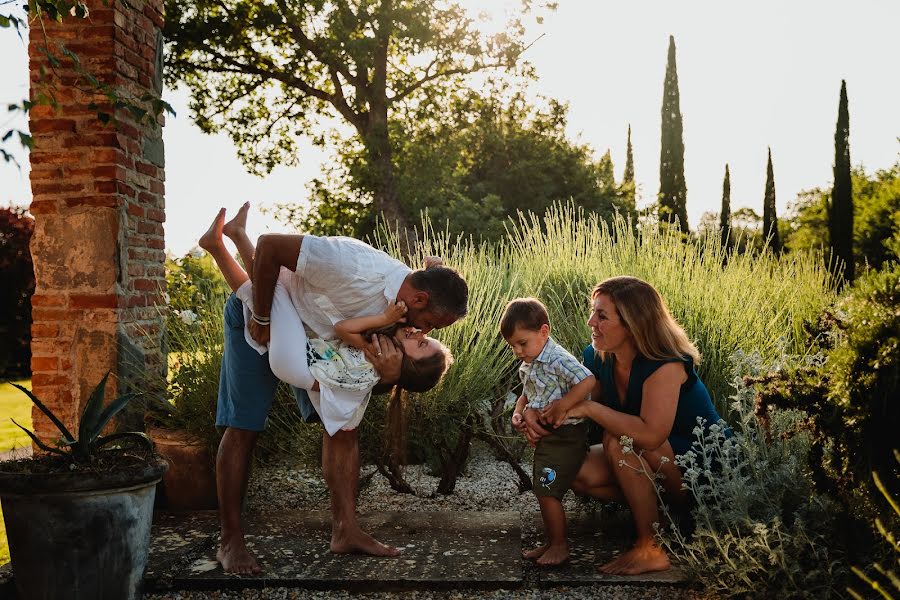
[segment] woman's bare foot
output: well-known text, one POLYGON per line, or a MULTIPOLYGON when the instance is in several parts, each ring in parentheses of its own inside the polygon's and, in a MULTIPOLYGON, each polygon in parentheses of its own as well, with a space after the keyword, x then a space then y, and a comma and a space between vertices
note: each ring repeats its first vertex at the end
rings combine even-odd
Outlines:
POLYGON ((238 211, 235 217, 223 225, 223 234, 231 239, 232 239, 245 233, 248 213, 250 204, 249 202, 245 202, 238 211))
POLYGON ((637 545, 633 548, 609 563, 596 568, 601 573, 615 575, 635 575, 643 573, 668 570, 671 566, 670 560, 664 550, 654 543, 637 545))
POLYGON ((539 558, 547 551, 550 546, 549 544, 544 544, 531 550, 523 552, 522 555, 524 559, 531 560, 539 558))
POLYGON ((536 564, 543 566, 555 566, 563 564, 569 560, 569 552, 567 544, 552 544, 547 546, 545 550, 540 557, 537 557, 536 564))
POLYGON ((231 573, 243 575, 256 575, 262 572, 263 570, 251 554, 242 540, 221 544, 217 552, 216 558, 226 573, 231 573))
POLYGON ((221 208, 209 228, 201 237, 198 243, 201 248, 209 252, 224 246, 222 238, 225 214, 225 208, 221 208))
POLYGON ((363 531, 358 530, 344 534, 343 535, 333 531, 330 547, 331 552, 339 554, 365 554, 373 556, 394 557, 400 555, 400 550, 382 543, 363 531))

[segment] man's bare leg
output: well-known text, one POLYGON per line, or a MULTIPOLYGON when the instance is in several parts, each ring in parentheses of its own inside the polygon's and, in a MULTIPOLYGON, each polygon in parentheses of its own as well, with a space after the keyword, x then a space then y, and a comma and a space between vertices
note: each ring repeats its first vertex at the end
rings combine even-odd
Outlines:
POLYGON ((262 569, 246 547, 241 521, 241 509, 249 478, 251 454, 259 434, 257 432, 233 428, 227 428, 220 443, 216 459, 216 478, 221 532, 220 537, 220 544, 216 557, 225 572, 240 574, 259 574, 262 569))
POLYGON ((255 247, 246 232, 246 225, 250 202, 245 202, 241 207, 235 217, 223 225, 223 234, 231 239, 235 244, 248 275, 253 273, 253 263, 255 252, 255 247))
POLYGON ((330 550, 335 553, 359 553, 377 556, 396 556, 400 554, 399 550, 381 543, 359 528, 356 513, 356 496, 358 483, 359 463, 358 430, 354 429, 349 431, 341 430, 330 436, 323 434, 323 472, 331 495, 332 531, 330 550))

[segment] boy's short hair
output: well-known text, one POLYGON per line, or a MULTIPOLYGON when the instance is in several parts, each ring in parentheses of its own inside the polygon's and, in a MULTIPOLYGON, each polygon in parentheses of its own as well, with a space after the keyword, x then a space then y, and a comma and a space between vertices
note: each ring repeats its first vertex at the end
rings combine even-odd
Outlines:
POLYGON ((509 339, 517 328, 535 331, 539 330, 543 325, 550 325, 549 316, 545 305, 538 299, 530 297, 514 299, 508 303, 500 323, 500 331, 505 339, 509 339))

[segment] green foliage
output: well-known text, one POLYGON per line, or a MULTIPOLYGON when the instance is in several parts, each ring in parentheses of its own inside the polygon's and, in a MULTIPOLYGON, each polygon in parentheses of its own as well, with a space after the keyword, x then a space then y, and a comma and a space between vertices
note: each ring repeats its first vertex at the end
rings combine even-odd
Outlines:
POLYGON ((31 299, 35 286, 34 272, 30 250, 30 241, 34 228, 34 219, 25 214, 23 210, 0 208, 0 280, 3 284, 0 288, 0 314, 4 315, 0 322, 0 380, 16 377, 27 377, 30 373, 31 343, 31 299))
POLYGON ((152 450, 152 444, 144 434, 136 432, 125 432, 108 435, 101 435, 104 428, 115 415, 125 408, 127 404, 140 394, 126 394, 117 398, 104 407, 105 388, 109 373, 107 373, 91 394, 80 417, 77 437, 73 435, 57 416, 27 388, 15 383, 10 383, 27 395, 38 409, 45 414, 57 428, 62 436, 54 448, 40 439, 32 432, 14 421, 31 439, 42 450, 65 458, 74 464, 85 465, 96 461, 103 447, 113 442, 125 439, 136 440, 152 450))
POLYGON ((763 206, 762 232, 768 247, 772 249, 775 253, 780 253, 782 248, 778 222, 776 211, 776 199, 774 177, 771 153, 771 147, 768 151, 767 173, 763 206))
MULTIPOLYGON (((203 330, 203 324, 216 319, 216 315, 220 315, 225 298, 230 294, 230 290, 221 273, 210 256, 200 251, 194 251, 181 258, 166 260, 166 309, 165 313, 169 352, 182 352, 185 343, 190 348, 202 348, 201 342, 208 338, 194 339, 197 332, 203 330)), ((204 330, 202 335, 213 334, 204 330)))
POLYGON ((896 475, 896 467, 888 458, 896 439, 896 425, 900 420, 900 313, 900 264, 894 262, 882 272, 871 272, 860 278, 847 296, 838 303, 833 311, 826 312, 812 333, 822 342, 826 359, 823 363, 761 377, 757 411, 764 417, 771 408, 794 408, 804 410, 809 417, 808 425, 816 440, 810 465, 819 490, 831 493, 849 507, 863 514, 872 511, 871 504, 878 493, 869 481, 871 471, 896 475))
POLYGON ((734 357, 733 399, 736 435, 726 440, 720 426, 695 429, 699 449, 675 460, 684 469, 684 485, 695 501, 691 516, 693 528, 677 525, 661 533, 663 543, 679 564, 706 592, 727 597, 754 598, 822 598, 839 597, 849 573, 844 565, 847 550, 833 540, 832 532, 837 515, 835 500, 816 492, 808 474, 810 439, 807 435, 781 435, 794 430, 802 418, 798 412, 780 412, 774 416, 769 429, 761 428, 754 417, 754 390, 742 382, 742 376, 758 375, 797 361, 797 357, 782 356, 775 364, 768 364, 757 354, 736 353, 734 357))
POLYGON ((669 40, 668 55, 661 111, 661 140, 659 202, 659 214, 661 222, 676 223, 680 231, 685 233, 689 231, 686 209, 687 188, 684 173, 684 152, 683 129, 676 61, 676 51, 674 37, 670 36, 669 40))
MULTIPOLYGON (((873 472, 872 477, 877 488, 890 507, 891 512, 887 514, 888 525, 879 516, 875 520, 876 528, 889 550, 888 554, 896 558, 900 553, 900 543, 898 543, 898 525, 900 525, 900 507, 894 493, 890 492, 882 481, 877 472, 873 472)), ((893 598, 887 585, 882 581, 887 581, 895 592, 900 593, 900 575, 891 568, 875 563, 870 570, 875 571, 871 577, 857 567, 852 568, 853 572, 873 590, 878 592, 888 600, 893 598)), ((847 589, 856 600, 863 598, 859 593, 852 589, 847 589)), ((900 465, 900 453, 894 448, 893 453, 896 462, 900 465)))
POLYGON ((851 168, 849 141, 850 130, 846 82, 842 80, 836 128, 834 138, 835 142, 834 183, 828 209, 829 244, 830 250, 829 263, 836 277, 852 282, 854 278, 855 268, 853 247, 854 225, 854 213, 852 191, 851 168))
MULTIPOLYGON (((396 169, 396 186, 403 212, 410 221, 417 220, 421 212, 427 212, 430 221, 453 235, 466 234, 491 241, 502 237, 507 221, 521 211, 542 214, 557 200, 571 200, 578 206, 609 220, 617 213, 627 218, 634 215, 633 186, 619 186, 614 182, 612 161, 608 153, 596 161, 589 146, 566 140, 567 106, 549 99, 543 108, 530 103, 522 89, 491 80, 486 91, 460 90, 446 100, 446 110, 437 112, 430 106, 398 116, 391 128, 396 169)), ((281 205, 279 217, 311 233, 368 235, 375 229, 374 204, 367 200, 371 171, 363 145, 343 145, 338 167, 333 167, 324 180, 314 182, 312 205, 308 210, 295 205, 281 205)))
POLYGON ((732 233, 731 196, 730 173, 728 164, 726 162, 723 184, 722 206, 719 217, 719 227, 722 247, 730 247, 733 238, 732 233))
MULTIPOLYGON (((852 171, 853 199, 853 246, 855 250, 855 262, 858 271, 868 268, 878 269, 890 260, 900 260, 900 248, 895 240, 900 239, 900 162, 889 169, 878 171, 870 176, 860 168, 852 171)), ((784 219, 785 246, 791 251, 822 248, 829 238, 828 221, 828 207, 831 202, 832 190, 816 188, 801 193, 795 202, 789 205, 788 219, 784 219)))

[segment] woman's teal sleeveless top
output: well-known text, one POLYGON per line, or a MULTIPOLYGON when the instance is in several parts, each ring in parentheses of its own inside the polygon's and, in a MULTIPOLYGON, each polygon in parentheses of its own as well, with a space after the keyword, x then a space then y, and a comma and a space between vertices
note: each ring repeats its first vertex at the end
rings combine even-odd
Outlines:
POLYGON ((603 361, 595 352, 592 346, 588 344, 583 353, 583 362, 599 381, 603 389, 603 396, 600 401, 611 408, 636 416, 640 414, 644 382, 659 368, 669 362, 682 362, 689 379, 681 386, 673 427, 668 439, 676 455, 685 454, 691 447, 696 438, 693 432, 699 416, 705 420, 705 428, 717 423, 720 419, 706 387, 698 377, 691 358, 662 360, 650 360, 638 355, 634 360, 628 382, 624 402, 619 399, 613 376, 614 355, 603 361))

